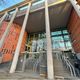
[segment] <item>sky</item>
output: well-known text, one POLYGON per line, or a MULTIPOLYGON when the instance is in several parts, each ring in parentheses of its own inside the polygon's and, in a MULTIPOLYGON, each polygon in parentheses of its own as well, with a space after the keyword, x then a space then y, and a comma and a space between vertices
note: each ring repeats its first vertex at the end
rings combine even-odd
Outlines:
POLYGON ((3 0, 3 2, 0 0, 0 11, 1 11, 14 5, 23 1, 25 0, 3 0))
MULTIPOLYGON (((21 2, 25 0, 2 0, 4 1, 4 5, 3 2, 0 1, 0 11, 1 11, 12 6, 21 2)), ((39 0, 39 2, 33 3, 32 7, 33 6, 39 4, 45 1, 43 0, 39 0)), ((24 9, 26 8, 25 6, 24 9)))

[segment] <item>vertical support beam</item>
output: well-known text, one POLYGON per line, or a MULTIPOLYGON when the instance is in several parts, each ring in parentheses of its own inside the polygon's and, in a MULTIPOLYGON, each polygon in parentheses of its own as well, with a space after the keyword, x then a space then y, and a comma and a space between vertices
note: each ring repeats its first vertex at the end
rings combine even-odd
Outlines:
POLYGON ((9 13, 6 12, 2 17, 0 21, 0 29, 2 25, 2 23, 7 15, 9 13))
POLYGON ((78 3, 79 0, 70 0, 70 1, 78 15, 80 18, 80 5, 78 3))
POLYGON ((18 41, 16 49, 13 60, 10 70, 10 73, 14 73, 15 72, 18 60, 20 50, 23 37, 25 30, 28 19, 29 14, 31 6, 31 2, 30 2, 28 7, 28 11, 27 9, 26 13, 22 27, 18 41))
POLYGON ((46 31, 47 45, 47 69, 48 79, 50 79, 54 80, 54 74, 53 63, 52 50, 51 39, 50 32, 50 28, 49 15, 48 8, 48 4, 47 0, 45 0, 45 21, 46 31))
POLYGON ((0 49, 3 45, 4 41, 10 30, 10 28, 13 22, 16 15, 18 11, 18 8, 16 8, 15 12, 12 17, 4 33, 0 41, 0 49))

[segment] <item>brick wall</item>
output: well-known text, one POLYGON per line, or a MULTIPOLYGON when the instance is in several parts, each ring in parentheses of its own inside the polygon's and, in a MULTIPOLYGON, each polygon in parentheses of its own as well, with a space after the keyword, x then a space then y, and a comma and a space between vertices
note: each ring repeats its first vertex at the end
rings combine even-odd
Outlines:
MULTIPOLYGON (((10 31, 5 40, 3 45, 1 49, 0 49, 3 54, 3 57, 2 62, 7 62, 11 60, 12 60, 14 52, 16 48, 18 40, 20 34, 21 28, 22 27, 17 24, 13 23, 10 29, 10 31)), ((0 30, 0 40, 4 32, 5 31, 8 24, 8 22, 3 22, 2 26, 0 30)), ((27 32, 25 32, 24 37, 22 43, 20 52, 24 51, 25 49, 25 45, 27 37, 27 32)))
POLYGON ((75 51, 75 52, 80 53, 80 19, 78 15, 77 14, 74 9, 73 9, 71 14, 68 26, 68 30, 72 41, 72 45, 75 51))

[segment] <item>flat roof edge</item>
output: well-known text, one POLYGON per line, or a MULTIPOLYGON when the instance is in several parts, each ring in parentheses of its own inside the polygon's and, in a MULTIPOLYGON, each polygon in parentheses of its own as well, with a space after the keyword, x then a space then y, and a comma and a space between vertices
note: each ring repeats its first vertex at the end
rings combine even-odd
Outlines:
MULTIPOLYGON (((28 4, 30 2, 24 2, 26 1, 22 2, 11 7, 4 10, 0 12, 0 15, 4 14, 5 12, 10 11, 16 8, 16 7, 20 7, 28 4)), ((62 1, 58 1, 48 5, 48 7, 54 6, 60 4, 60 3, 64 3, 68 1, 66 0, 60 0, 62 1)), ((43 9, 44 9, 44 5, 43 7, 41 7, 37 9, 31 10, 30 13, 43 9)))

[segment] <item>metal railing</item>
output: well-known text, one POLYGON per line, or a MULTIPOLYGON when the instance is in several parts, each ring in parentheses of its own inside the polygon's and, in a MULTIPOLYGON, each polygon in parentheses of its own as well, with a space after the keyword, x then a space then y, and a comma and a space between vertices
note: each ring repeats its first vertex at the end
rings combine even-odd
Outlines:
POLYGON ((76 77, 76 74, 74 66, 72 65, 68 59, 64 56, 62 56, 62 60, 63 62, 69 70, 71 75, 72 76, 76 77))
MULTIPOLYGON (((62 52, 57 51, 53 51, 53 55, 54 53, 57 59, 62 61, 65 66, 69 71, 71 76, 66 77, 60 76, 55 76, 55 80, 69 80, 67 79, 72 80, 79 80, 79 78, 77 78, 74 66, 73 66, 69 60, 68 60, 66 56, 62 55, 62 52)), ((26 60, 33 60, 34 59, 34 55, 37 54, 39 54, 39 56, 36 60, 35 58, 35 61, 32 61, 33 65, 33 70, 36 71, 37 71, 38 64, 39 65, 41 64, 39 64, 41 61, 41 57, 45 52, 46 54, 46 51, 36 52, 30 52, 26 51, 21 53, 29 54, 31 56, 32 54, 32 59, 31 57, 26 60), (40 56, 40 54, 41 54, 41 55, 40 56)))
MULTIPOLYGON (((65 58, 65 56, 61 54, 62 53, 58 51, 54 52, 57 54, 55 54, 57 59, 61 60, 68 70, 69 70, 72 77, 76 77, 76 74, 74 66, 73 66, 67 58, 66 56, 65 58)), ((22 52, 24 53, 33 55, 38 54, 40 54, 47 53, 45 51, 39 52, 30 52, 24 51, 26 52, 22 52)), ((36 67, 38 63, 39 63, 41 58, 40 59, 40 55, 39 56, 39 57, 36 61, 34 65, 36 67)))
POLYGON ((56 58, 62 61, 62 62, 69 71, 71 76, 74 77, 76 77, 77 76, 75 70, 75 68, 74 67, 65 55, 62 55, 62 52, 56 52, 55 55, 56 53, 56 58))
POLYGON ((80 79, 77 75, 75 68, 69 60, 67 59, 70 59, 63 54, 62 53, 61 51, 57 51, 52 54, 55 54, 56 58, 60 61, 61 60, 66 69, 70 71, 69 72, 71 76, 66 77, 60 76, 55 76, 55 80, 80 80, 80 79))
MULTIPOLYGON (((27 64, 32 64, 32 70, 37 71, 37 67, 38 67, 38 65, 40 65, 43 54, 46 53, 45 51, 41 51, 41 52, 28 52, 28 51, 26 51, 21 53, 25 53, 25 56, 24 56, 24 62, 23 63, 22 71, 25 71, 26 62, 27 62, 27 64), (26 55, 29 55, 28 58, 25 57, 26 55), (35 55, 38 55, 35 59, 35 55), (25 62, 25 61, 27 61, 25 62)), ((29 67, 29 65, 27 65, 29 67)))

